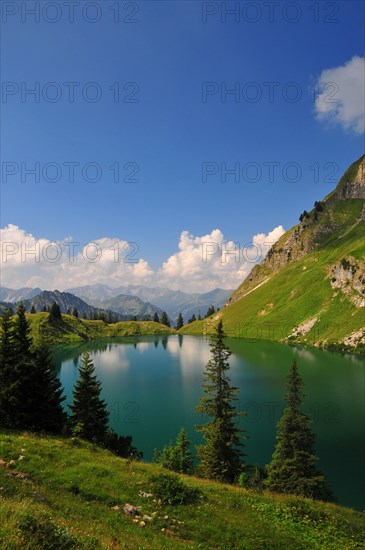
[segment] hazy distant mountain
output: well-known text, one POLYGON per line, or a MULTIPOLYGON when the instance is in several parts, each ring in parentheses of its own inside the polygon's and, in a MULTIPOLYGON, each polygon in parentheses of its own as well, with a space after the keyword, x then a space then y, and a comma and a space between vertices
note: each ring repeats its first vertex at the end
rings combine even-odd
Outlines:
POLYGON ((36 288, 24 287, 16 290, 1 286, 0 289, 0 302, 6 302, 15 303, 23 300, 30 299, 34 297, 42 292, 40 288, 36 288))
POLYGON ((199 311, 203 317, 209 306, 214 305, 215 308, 222 308, 234 290, 215 289, 206 293, 201 294, 197 293, 186 293, 178 290, 176 291, 166 288, 153 288, 136 285, 127 285, 114 288, 104 284, 94 284, 68 289, 68 291, 78 296, 88 303, 96 305, 102 301, 108 304, 107 299, 114 298, 120 294, 136 296, 142 300, 167 312, 170 318, 175 321, 180 311, 186 322, 193 313, 198 317, 199 311))
POLYGON ((6 309, 8 309, 14 312, 14 303, 8 302, 0 302, 0 313, 1 313, 6 309))
MULTIPOLYGON (((85 301, 71 293, 56 291, 42 291, 33 298, 23 301, 25 308, 29 312, 33 304, 37 312, 47 310, 54 302, 59 305, 62 313, 72 313, 74 309, 77 309, 80 318, 86 316, 89 320, 103 315, 107 321, 115 321, 130 320, 134 315, 139 320, 148 319, 152 319, 155 312, 161 315, 162 311, 148 303, 144 302, 135 296, 126 296, 122 295, 104 302, 100 301, 94 304, 89 304, 85 301)), ((16 304, 12 303, 13 309, 15 309, 16 304)))
POLYGON ((89 304, 102 308, 106 308, 125 315, 141 317, 150 317, 152 318, 156 312, 159 316, 163 313, 161 309, 149 303, 142 300, 137 296, 122 294, 118 295, 118 296, 101 300, 93 300, 89 299, 89 304))

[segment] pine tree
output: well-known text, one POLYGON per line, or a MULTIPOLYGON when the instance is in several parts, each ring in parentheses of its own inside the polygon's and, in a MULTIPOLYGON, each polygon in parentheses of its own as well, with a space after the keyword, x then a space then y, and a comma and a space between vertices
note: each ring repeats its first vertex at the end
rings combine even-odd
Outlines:
POLYGON ((62 319, 60 306, 55 302, 53 302, 50 309, 49 317, 50 321, 58 321, 62 319))
POLYGON ((190 318, 189 317, 188 324, 189 324, 196 321, 196 317, 194 313, 190 318))
POLYGON ((213 305, 209 307, 205 316, 205 318, 207 318, 215 313, 215 309, 213 305))
POLYGON ((35 314, 36 312, 36 310, 34 305, 33 303, 30 310, 30 314, 35 314))
POLYGON ((34 352, 34 362, 31 386, 29 390, 32 394, 32 398, 31 423, 32 429, 39 431, 43 431, 57 433, 61 432, 66 424, 67 416, 62 407, 62 403, 65 399, 63 392, 62 386, 53 368, 50 351, 48 347, 44 345, 40 345, 34 352))
POLYGON ((231 353, 224 341, 225 335, 222 320, 217 326, 211 345, 211 358, 206 367, 203 386, 204 392, 208 396, 201 398, 196 410, 203 415, 207 415, 213 419, 202 425, 197 426, 197 430, 203 434, 206 444, 198 447, 198 455, 200 459, 200 469, 204 477, 224 482, 235 482, 243 468, 243 441, 246 437, 243 431, 237 427, 237 418, 245 414, 235 410, 233 402, 239 400, 236 396, 238 389, 230 386, 230 380, 227 374, 229 367, 228 359, 231 353))
POLYGON ((170 327, 170 322, 167 315, 166 311, 163 311, 162 315, 161 313, 161 318, 160 322, 168 327, 170 327))
POLYGON ((17 314, 14 325, 14 349, 16 356, 18 360, 24 360, 30 357, 30 349, 32 341, 30 335, 30 329, 29 324, 26 318, 23 302, 19 302, 17 309, 17 314))
POLYGON ((15 360, 13 342, 13 322, 11 318, 11 313, 9 309, 5 309, 1 317, 1 329, 0 352, 0 425, 5 427, 10 425, 12 414, 12 407, 10 406, 12 385, 16 382, 15 375, 15 360))
POLYGON ((183 316, 182 315, 180 311, 176 324, 176 330, 178 330, 184 326, 183 316))
POLYGON ((79 376, 73 392, 73 404, 70 406, 72 413, 70 421, 75 434, 84 439, 93 440, 100 442, 104 442, 108 428, 108 422, 109 414, 107 410, 105 401, 101 399, 101 383, 94 374, 95 368, 88 352, 82 354, 82 363, 79 369, 79 376))
POLYGON ((181 473, 188 473, 192 470, 193 464, 190 448, 190 441, 186 431, 183 426, 180 430, 176 440, 175 451, 176 461, 177 459, 178 471, 181 473))
POLYGON ((73 309, 72 315, 77 318, 79 317, 78 311, 76 307, 73 309))
POLYGON ((193 467, 193 462, 190 449, 190 441, 184 428, 182 427, 177 437, 175 444, 171 442, 171 443, 164 447, 162 451, 155 450, 154 461, 166 468, 181 473, 190 473, 193 467))
POLYGON ((153 321, 159 323, 160 321, 159 317, 157 313, 158 312, 155 312, 153 317, 153 321))
POLYGON ((8 408, 9 412, 8 421, 8 426, 20 429, 24 429, 31 428, 32 422, 31 416, 34 404, 32 393, 32 380, 34 368, 34 355, 31 349, 32 341, 30 335, 30 328, 25 313, 24 305, 21 301, 17 308, 17 314, 14 322, 13 337, 12 341, 14 353, 13 370, 7 385, 8 393, 8 408))
POLYGON ((287 404, 282 416, 278 423, 277 442, 274 454, 268 468, 268 476, 266 484, 270 490, 317 499, 333 500, 333 496, 325 480, 324 475, 317 471, 316 464, 317 458, 314 451, 315 437, 311 430, 309 417, 300 410, 303 396, 303 383, 297 368, 296 361, 293 361, 287 380, 287 392, 285 397, 287 404))

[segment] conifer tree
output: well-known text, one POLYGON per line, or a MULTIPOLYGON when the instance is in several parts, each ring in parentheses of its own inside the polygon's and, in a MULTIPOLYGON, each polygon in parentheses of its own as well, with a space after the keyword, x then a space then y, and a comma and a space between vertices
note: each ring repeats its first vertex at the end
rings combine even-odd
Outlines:
POLYGON ((184 326, 183 316, 182 315, 180 311, 176 324, 176 330, 178 330, 184 326))
POLYGON ((73 310, 72 315, 77 318, 79 317, 79 314, 77 309, 76 306, 73 310))
POLYGON ((62 410, 61 403, 63 399, 61 385, 52 368, 49 350, 42 348, 32 351, 29 325, 26 318, 23 304, 19 304, 16 320, 13 324, 9 312, 5 312, 1 322, 2 328, 2 335, 0 349, 0 424, 9 428, 43 430, 53 432, 60 432, 65 422, 65 416, 62 410))
POLYGON ((205 316, 205 318, 207 318, 215 313, 215 309, 213 305, 209 307, 205 316))
POLYGON ((153 317, 153 321, 159 323, 160 321, 159 317, 157 312, 155 312, 153 317))
POLYGON ((156 450, 155 451, 154 461, 166 468, 181 473, 190 473, 193 467, 193 462, 190 449, 190 441, 183 426, 180 430, 175 443, 171 443, 164 447, 162 451, 156 450))
POLYGON ((166 311, 163 311, 162 315, 161 313, 161 318, 160 322, 168 327, 170 327, 170 323, 166 311))
POLYGON ((190 318, 189 317, 188 324, 189 324, 196 321, 196 317, 194 313, 190 318))
POLYGON ((31 354, 30 350, 32 341, 30 335, 30 329, 29 324, 26 318, 23 302, 20 302, 17 308, 17 313, 14 325, 14 350, 18 361, 19 360, 24 360, 30 358, 31 354))
POLYGON ((1 317, 1 329, 0 352, 0 425, 5 427, 9 425, 12 414, 10 403, 11 399, 11 392, 12 386, 15 381, 15 360, 13 342, 13 322, 11 318, 11 313, 9 309, 5 309, 1 317))
POLYGON ((61 315, 61 310, 59 305, 55 302, 53 302, 50 309, 49 318, 52 321, 57 321, 61 320, 62 316, 61 315))
POLYGON ((333 496, 322 474, 316 468, 317 458, 314 451, 315 437, 311 430, 309 417, 300 410, 303 396, 303 383, 297 368, 296 361, 293 361, 287 380, 287 392, 285 397, 287 404, 282 416, 278 423, 277 442, 274 454, 268 468, 268 476, 266 484, 271 491, 293 494, 316 499, 333 500, 333 496))
POLYGON ((36 312, 36 310, 34 304, 32 304, 30 311, 31 314, 35 314, 36 312))
POLYGON ((100 442, 104 442, 108 428, 108 422, 109 414, 107 410, 105 401, 100 397, 101 391, 101 383, 94 374, 95 368, 88 352, 82 354, 82 363, 79 369, 79 377, 76 383, 73 393, 73 404, 70 406, 72 413, 70 420, 74 433, 84 439, 93 440, 100 442))
POLYGON ((62 431, 66 424, 67 416, 62 407, 62 403, 65 399, 61 383, 53 368, 50 351, 46 345, 41 345, 34 351, 34 363, 31 388, 28 389, 32 392, 32 400, 34 404, 31 411, 31 425, 34 430, 54 433, 58 433, 62 431))
POLYGON ((32 340, 30 336, 30 328, 25 313, 23 302, 19 302, 17 309, 17 314, 14 323, 12 343, 14 352, 13 370, 10 376, 7 384, 8 394, 8 407, 9 411, 8 420, 8 426, 20 429, 24 429, 31 428, 31 417, 34 404, 32 393, 32 381, 34 362, 34 355, 31 349, 32 340))
POLYGON ((229 367, 228 360, 231 352, 224 341, 225 335, 222 320, 217 325, 211 344, 211 358, 206 367, 203 386, 206 397, 202 397, 196 409, 199 413, 209 416, 212 420, 202 425, 197 426, 198 432, 202 433, 206 443, 198 447, 198 455, 200 459, 200 469, 204 477, 224 482, 234 482, 242 471, 243 465, 243 440, 247 438, 244 433, 237 425, 237 418, 245 413, 235 410, 234 403, 237 399, 238 388, 230 387, 230 379, 227 374, 229 367))

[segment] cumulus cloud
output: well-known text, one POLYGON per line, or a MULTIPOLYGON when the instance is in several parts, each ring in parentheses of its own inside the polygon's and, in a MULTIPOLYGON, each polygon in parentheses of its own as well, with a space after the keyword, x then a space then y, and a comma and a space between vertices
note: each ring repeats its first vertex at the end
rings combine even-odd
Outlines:
POLYGON ((321 74, 318 81, 319 92, 316 98, 315 111, 319 120, 339 124, 345 129, 353 132, 359 135, 365 132, 365 105, 364 101, 365 89, 365 58, 355 56, 342 66, 324 70, 321 74))
POLYGON ((226 241, 221 230, 217 229, 203 236, 195 236, 185 230, 181 234, 177 252, 169 257, 157 271, 153 271, 147 261, 141 258, 136 244, 127 242, 117 238, 102 238, 84 245, 74 242, 70 236, 59 242, 52 242, 45 237, 37 238, 15 225, 9 225, 1 230, 1 251, 2 285, 14 288, 25 286, 64 290, 71 287, 99 283, 115 286, 127 284, 136 284, 154 286, 164 286, 189 292, 205 292, 217 287, 226 288, 236 288, 248 274, 254 265, 263 259, 269 249, 285 231, 280 225, 267 234, 261 233, 254 235, 249 243, 226 241))
POLYGON ((115 238, 101 238, 85 245, 75 242, 69 237, 61 241, 53 242, 46 238, 37 238, 15 225, 11 224, 0 230, 1 249, 0 258, 2 273, 2 285, 14 288, 25 286, 38 286, 44 289, 57 289, 61 290, 69 287, 97 283, 102 283, 115 286, 133 281, 143 285, 153 273, 147 262, 139 256, 137 245, 115 238))
POLYGON ((180 289, 189 281, 196 291, 203 292, 217 287, 226 288, 236 288, 247 276, 254 265, 263 259, 270 248, 284 232, 283 226, 278 226, 267 235, 262 233, 253 236, 252 240, 247 243, 226 241, 222 232, 217 228, 209 234, 202 236, 195 236, 186 231, 181 232, 178 252, 169 257, 163 264, 157 274, 160 281, 167 286, 174 289, 180 289))

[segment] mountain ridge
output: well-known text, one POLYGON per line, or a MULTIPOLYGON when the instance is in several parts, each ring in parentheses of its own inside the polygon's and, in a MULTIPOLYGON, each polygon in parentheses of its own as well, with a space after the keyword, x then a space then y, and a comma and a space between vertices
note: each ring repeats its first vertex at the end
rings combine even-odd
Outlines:
POLYGON ((313 210, 301 214, 299 223, 287 231, 271 248, 262 262, 254 267, 248 276, 230 297, 223 310, 209 318, 205 323, 195 323, 181 329, 182 333, 199 334, 211 331, 218 319, 222 319, 230 335, 243 338, 277 340, 285 342, 298 342, 322 347, 337 347, 341 349, 365 349, 365 196, 365 156, 363 155, 349 166, 333 191, 321 201, 316 201, 313 210))

